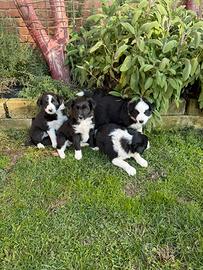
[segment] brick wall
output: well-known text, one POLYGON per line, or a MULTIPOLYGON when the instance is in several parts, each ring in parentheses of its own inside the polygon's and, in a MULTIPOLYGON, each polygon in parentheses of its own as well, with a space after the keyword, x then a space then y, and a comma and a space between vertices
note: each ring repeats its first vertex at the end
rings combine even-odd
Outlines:
MULTIPOLYGON (((33 41, 17 9, 16 8, 13 0, 0 0, 0 16, 1 24, 5 27, 5 31, 9 31, 13 30, 18 32, 22 42, 33 42, 33 41), (8 20, 5 21, 5 17, 13 18, 12 23, 8 24, 8 20)), ((69 25, 78 28, 82 25, 87 16, 93 11, 97 11, 100 6, 100 0, 65 0, 66 8, 69 20, 69 25)), ((53 33, 54 27, 54 22, 51 14, 49 2, 48 0, 32 0, 37 14, 50 35, 53 33)))

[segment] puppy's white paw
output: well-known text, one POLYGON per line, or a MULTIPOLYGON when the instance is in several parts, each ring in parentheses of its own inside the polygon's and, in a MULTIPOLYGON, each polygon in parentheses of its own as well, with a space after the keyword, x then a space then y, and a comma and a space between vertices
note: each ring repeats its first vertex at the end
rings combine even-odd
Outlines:
POLYGON ((61 159, 65 159, 66 156, 63 150, 59 149, 57 149, 58 154, 61 159))
POLYGON ((139 165, 140 163, 140 166, 144 167, 148 167, 148 162, 147 161, 143 159, 144 160, 140 160, 139 165))
POLYGON ((64 159, 66 156, 67 155, 63 152, 65 151, 59 150, 57 150, 58 153, 60 158, 64 159))
POLYGON ((57 143, 52 143, 52 147, 55 148, 57 147, 57 143))
POLYGON ((136 175, 136 169, 132 167, 130 167, 125 171, 127 172, 129 176, 133 176, 136 175))
POLYGON ((81 142, 80 146, 81 144, 81 147, 89 146, 89 144, 87 143, 81 142))
POLYGON ((38 149, 44 149, 45 147, 43 144, 39 143, 37 145, 38 149))
POLYGON ((99 147, 95 147, 91 148, 93 151, 98 151, 99 149, 99 147))
POLYGON ((79 160, 82 159, 82 151, 80 150, 76 150, 75 153, 75 159, 79 160))

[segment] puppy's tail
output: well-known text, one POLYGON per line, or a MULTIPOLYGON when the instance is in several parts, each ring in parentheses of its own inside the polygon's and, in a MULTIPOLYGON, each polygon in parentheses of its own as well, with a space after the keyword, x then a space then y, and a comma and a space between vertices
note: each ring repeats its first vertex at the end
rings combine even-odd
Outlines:
POLYGON ((78 92, 76 95, 80 97, 84 97, 82 96, 87 97, 91 97, 92 96, 92 92, 87 90, 83 90, 83 91, 78 92))
POLYGON ((79 91, 76 95, 80 97, 83 97, 92 98, 97 101, 98 100, 102 97, 108 94, 107 90, 104 88, 96 88, 91 91, 89 90, 84 90, 80 92, 79 91))

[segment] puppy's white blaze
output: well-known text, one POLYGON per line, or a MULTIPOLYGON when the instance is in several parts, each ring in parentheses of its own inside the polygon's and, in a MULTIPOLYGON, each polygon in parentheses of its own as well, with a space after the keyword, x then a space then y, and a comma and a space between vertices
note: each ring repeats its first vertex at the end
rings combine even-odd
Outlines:
POLYGON ((128 174, 128 175, 132 176, 136 174, 136 169, 128 164, 127 162, 119 158, 114 158, 112 161, 112 162, 114 165, 119 167, 126 171, 128 174))
POLYGON ((37 145, 38 149, 44 149, 45 147, 42 143, 38 143, 37 145))
POLYGON ((84 92, 82 91, 80 92, 79 92, 75 95, 80 97, 84 96, 84 92))
POLYGON ((143 113, 147 110, 149 109, 149 105, 141 99, 137 104, 136 103, 135 109, 141 113, 143 113))
POLYGON ((135 153, 133 156, 137 163, 142 167, 147 167, 148 166, 148 162, 144 159, 141 157, 139 153, 135 153))
POLYGON ((82 159, 82 151, 80 150, 75 150, 75 159, 79 160, 82 159))
POLYGON ((88 117, 90 118, 87 118, 83 120, 81 120, 79 124, 73 125, 73 127, 75 131, 75 133, 77 133, 81 134, 81 141, 82 143, 86 143, 88 141, 89 137, 89 131, 94 128, 94 124, 92 122, 92 117, 88 117))
POLYGON ((48 104, 46 108, 45 107, 45 111, 49 114, 55 114, 57 110, 56 109, 55 105, 53 104, 52 103, 52 97, 53 99, 52 95, 48 95, 48 104), (52 112, 49 111, 50 109, 51 111, 52 112))
POLYGON ((114 151, 118 153, 118 156, 122 158, 123 159, 125 159, 129 157, 129 154, 127 153, 126 152, 121 145, 121 142, 120 142, 122 138, 126 140, 130 143, 132 142, 132 135, 131 135, 126 131, 128 130, 116 129, 115 131, 111 132, 109 136, 111 136, 114 151))
POLYGON ((141 129, 143 125, 145 125, 151 116, 152 115, 148 116, 144 113, 149 109, 149 105, 141 99, 137 104, 135 107, 135 111, 136 110, 139 112, 136 118, 137 122, 138 122, 134 128, 140 131, 139 129, 141 129), (141 123, 139 123, 139 121, 144 121, 141 123))
POLYGON ((65 157, 65 153, 64 153, 68 144, 69 144, 69 143, 68 139, 61 148, 62 149, 57 149, 57 151, 59 155, 60 158, 64 159, 65 157))

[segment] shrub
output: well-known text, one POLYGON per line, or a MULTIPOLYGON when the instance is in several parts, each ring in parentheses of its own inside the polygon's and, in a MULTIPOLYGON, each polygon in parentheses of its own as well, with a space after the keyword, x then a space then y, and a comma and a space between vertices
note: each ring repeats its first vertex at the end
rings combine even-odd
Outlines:
POLYGON ((33 49, 27 44, 22 44, 19 40, 19 36, 14 32, 10 31, 6 31, 8 24, 10 27, 11 19, 4 19, 4 24, 0 23, 0 48, 1 46, 0 55, 0 76, 1 80, 0 87, 0 92, 6 90, 14 85, 18 85, 22 86, 26 85, 32 76, 40 76, 43 74, 48 74, 48 70, 45 62, 42 58, 38 51, 33 49))
MULTIPOLYGON (((67 47, 67 62, 71 67, 73 80, 78 81, 81 86, 93 87, 96 86, 106 86, 115 90, 110 93, 117 95, 127 96, 133 98, 144 96, 155 103, 158 111, 167 111, 170 100, 175 100, 177 107, 179 102, 182 90, 189 84, 193 84, 196 79, 200 77, 200 73, 203 68, 202 62, 203 34, 203 21, 198 20, 195 14, 182 7, 173 8, 174 1, 159 0, 149 1, 145 0, 139 1, 117 1, 110 6, 103 5, 102 13, 90 16, 87 20, 86 25, 81 29, 79 33, 73 33, 70 42, 67 47)), ((203 107, 203 94, 200 94, 200 106, 203 107)))
POLYGON ((35 76, 31 75, 28 81, 25 83, 23 88, 21 92, 20 91, 20 96, 26 98, 34 98, 40 96, 42 93, 47 92, 52 92, 57 93, 65 97, 66 98, 72 98, 74 95, 74 91, 69 88, 66 84, 61 81, 57 81, 52 79, 51 77, 46 75, 42 76, 35 76))

